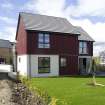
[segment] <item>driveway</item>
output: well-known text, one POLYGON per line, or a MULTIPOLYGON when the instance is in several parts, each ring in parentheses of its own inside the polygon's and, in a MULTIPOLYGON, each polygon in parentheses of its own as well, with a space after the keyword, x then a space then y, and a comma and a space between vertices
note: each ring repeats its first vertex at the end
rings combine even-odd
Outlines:
POLYGON ((1 80, 10 79, 8 77, 8 73, 4 72, 0 72, 0 82, 1 80))
POLYGON ((7 73, 0 73, 0 105, 18 105, 16 103, 12 102, 12 82, 13 81, 9 80, 8 75, 7 73))

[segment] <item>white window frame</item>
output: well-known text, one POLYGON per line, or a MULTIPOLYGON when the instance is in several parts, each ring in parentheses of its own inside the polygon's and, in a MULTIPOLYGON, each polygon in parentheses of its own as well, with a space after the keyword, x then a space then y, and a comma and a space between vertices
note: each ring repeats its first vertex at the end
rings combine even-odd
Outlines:
POLYGON ((39 33, 38 36, 38 48, 50 48, 50 35, 45 33, 39 33))

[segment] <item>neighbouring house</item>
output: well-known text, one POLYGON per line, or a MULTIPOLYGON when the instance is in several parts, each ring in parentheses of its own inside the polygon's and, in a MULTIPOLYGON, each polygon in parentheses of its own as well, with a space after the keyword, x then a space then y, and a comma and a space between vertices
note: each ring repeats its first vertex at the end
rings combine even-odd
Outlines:
POLYGON ((67 19, 59 17, 48 16, 44 15, 34 14, 21 12, 19 15, 18 22, 16 37, 16 44, 17 64, 17 70, 21 73, 19 74, 32 77, 49 76, 69 75, 86 74, 90 72, 89 66, 90 67, 91 62, 93 54, 93 44, 94 40, 80 27, 73 26, 67 19))
POLYGON ((0 39, 0 64, 11 64, 12 62, 12 45, 13 43, 8 40, 0 39))

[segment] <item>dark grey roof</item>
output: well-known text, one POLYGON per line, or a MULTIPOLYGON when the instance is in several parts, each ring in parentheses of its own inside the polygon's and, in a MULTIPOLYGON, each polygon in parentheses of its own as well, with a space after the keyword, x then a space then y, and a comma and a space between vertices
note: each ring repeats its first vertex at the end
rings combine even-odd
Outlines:
POLYGON ((12 48, 11 42, 8 40, 6 40, 0 39, 0 48, 12 48))
POLYGON ((84 31, 81 27, 73 26, 67 19, 59 17, 50 16, 35 14, 28 13, 22 12, 20 14, 21 18, 22 17, 25 27, 26 30, 30 30, 45 31, 52 32, 67 33, 75 34, 79 35, 78 38, 78 40, 81 40, 94 41, 85 30, 84 31))
POLYGON ((70 24, 68 20, 64 18, 58 17, 49 16, 36 14, 26 13, 22 12, 21 14, 20 12, 20 15, 23 19, 23 21, 25 25, 25 29, 28 30, 38 30, 43 31, 56 32, 65 33, 69 33, 76 34, 74 33, 73 32, 74 28, 72 24, 71 23, 70 24))
POLYGON ((94 41, 84 29, 80 27, 76 26, 75 25, 75 30, 74 31, 79 34, 81 35, 78 36, 78 40, 93 41, 94 41))

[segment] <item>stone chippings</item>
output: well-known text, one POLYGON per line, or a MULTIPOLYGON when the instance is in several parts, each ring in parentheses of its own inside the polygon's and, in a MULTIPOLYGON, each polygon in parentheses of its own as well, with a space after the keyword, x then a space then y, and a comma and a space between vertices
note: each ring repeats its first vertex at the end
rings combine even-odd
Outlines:
POLYGON ((4 80, 0 80, 0 105, 18 105, 18 104, 13 102, 11 96, 12 98, 12 86, 11 88, 12 82, 11 81, 7 79, 2 79, 4 80))
POLYGON ((37 95, 36 96, 34 92, 34 94, 25 86, 21 83, 16 83, 18 84, 14 83, 13 88, 13 93, 12 91, 13 95, 12 93, 12 99, 14 103, 17 103, 17 105, 47 105, 45 104, 44 103, 41 98, 37 95))

